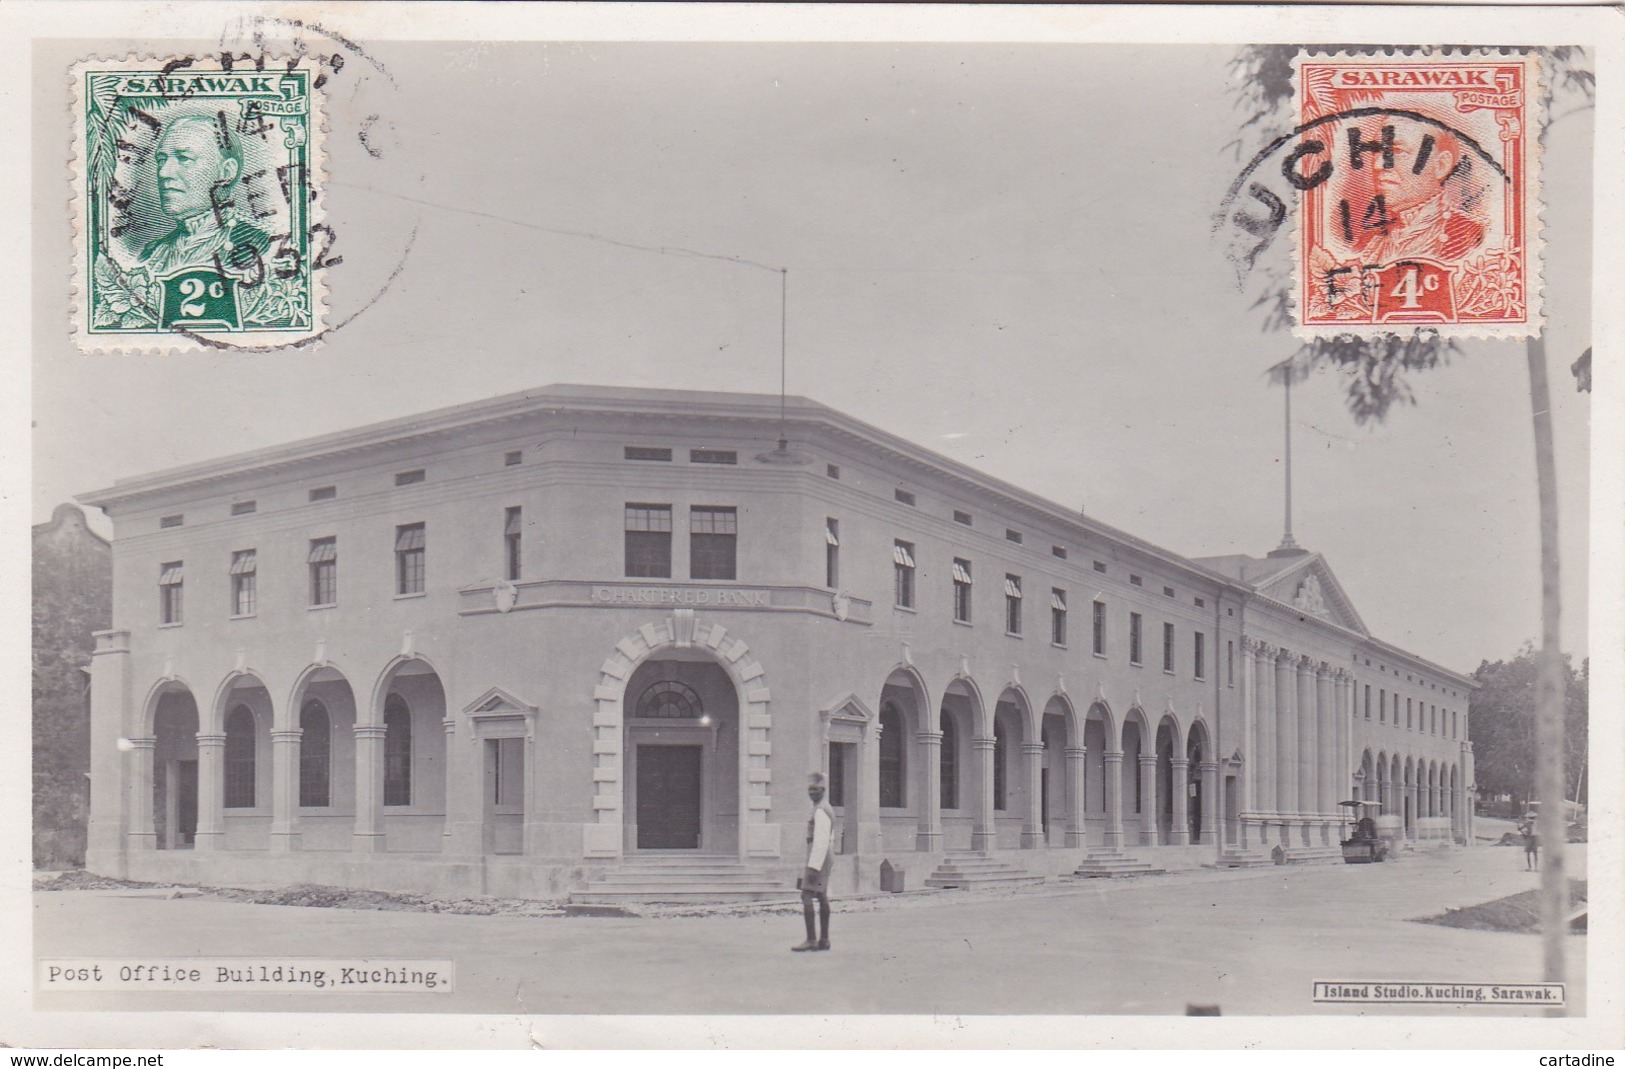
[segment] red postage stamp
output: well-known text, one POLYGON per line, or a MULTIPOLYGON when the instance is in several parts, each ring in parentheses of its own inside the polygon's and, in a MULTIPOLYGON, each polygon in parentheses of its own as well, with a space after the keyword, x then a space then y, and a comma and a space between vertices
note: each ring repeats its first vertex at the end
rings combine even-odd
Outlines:
POLYGON ((1456 337, 1526 337, 1540 330, 1538 191, 1538 62, 1530 55, 1401 56, 1336 54, 1298 57, 1295 68, 1299 124, 1282 164, 1283 177, 1301 193, 1297 225, 1296 273, 1297 331, 1302 337, 1395 333, 1428 327, 1456 337))

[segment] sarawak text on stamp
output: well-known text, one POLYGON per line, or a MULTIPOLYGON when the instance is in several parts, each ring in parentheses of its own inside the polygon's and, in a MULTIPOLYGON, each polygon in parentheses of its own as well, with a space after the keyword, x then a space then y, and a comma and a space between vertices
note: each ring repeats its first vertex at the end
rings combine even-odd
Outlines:
POLYGON ((85 351, 276 348, 311 339, 322 329, 323 291, 315 272, 321 267, 326 229, 316 216, 322 121, 318 73, 289 64, 231 63, 228 56, 207 63, 188 59, 85 62, 75 69, 76 245, 77 338, 85 351))
POLYGON ((1296 257, 1298 333, 1305 336, 1387 333, 1429 328, 1457 336, 1525 337, 1539 330, 1538 135, 1538 67, 1534 56, 1402 56, 1300 56, 1296 62, 1297 131, 1282 159, 1282 177, 1300 192, 1296 257))

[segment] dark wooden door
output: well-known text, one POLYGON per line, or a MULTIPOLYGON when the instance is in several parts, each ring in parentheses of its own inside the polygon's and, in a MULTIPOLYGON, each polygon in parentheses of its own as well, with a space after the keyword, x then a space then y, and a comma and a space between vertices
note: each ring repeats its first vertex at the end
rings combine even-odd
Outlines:
POLYGON ((644 745, 637 750, 637 836, 639 849, 699 849, 701 836, 702 746, 644 745))

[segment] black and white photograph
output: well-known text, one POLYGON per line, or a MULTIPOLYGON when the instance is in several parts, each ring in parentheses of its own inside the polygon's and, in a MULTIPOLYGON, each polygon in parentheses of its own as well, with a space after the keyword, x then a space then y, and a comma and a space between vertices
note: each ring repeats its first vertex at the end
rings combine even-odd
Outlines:
POLYGON ((14 4, 1 11, 14 241, 1 322, 18 374, 5 443, 12 703, 7 841, 17 859, 2 1043, 41 1050, 690 1047, 1529 1048, 1576 1053, 1620 1048, 1622 471, 1618 421, 1622 33, 1610 8, 424 4, 14 4))

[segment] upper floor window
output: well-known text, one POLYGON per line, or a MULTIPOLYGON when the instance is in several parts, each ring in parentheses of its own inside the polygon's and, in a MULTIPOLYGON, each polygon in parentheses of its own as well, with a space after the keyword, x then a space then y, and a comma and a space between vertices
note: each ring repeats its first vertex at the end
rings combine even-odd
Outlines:
POLYGON ((954 522, 967 526, 973 526, 973 518, 972 514, 966 511, 955 509, 953 512, 953 518, 954 522))
POLYGON ((1065 590, 1060 588, 1052 588, 1051 595, 1052 623, 1052 644, 1059 646, 1065 646, 1067 642, 1067 617, 1066 594, 1065 590))
POLYGON ((952 563, 953 620, 970 624, 972 603, 971 595, 972 587, 971 565, 968 560, 955 558, 952 563))
POLYGON ((314 502, 335 499, 337 495, 336 486, 329 486, 313 488, 308 491, 307 497, 310 502, 314 502))
POLYGON ((180 514, 166 516, 161 517, 159 523, 161 528, 172 528, 184 525, 184 515, 180 514))
POLYGON ((426 531, 423 522, 398 526, 395 546, 397 595, 422 594, 425 588, 425 559, 426 531))
POLYGON ((160 601, 160 624, 177 624, 182 622, 183 602, 183 561, 164 562, 160 567, 159 589, 160 601))
MULTIPOLYGON (((1385 689, 1379 688, 1379 723, 1386 723, 1386 693, 1385 689)), ((1397 720, 1397 711, 1396 713, 1396 722, 1397 720)))
POLYGON ((1067 548, 1059 545, 1052 545, 1051 549, 1052 555, 1056 558, 1064 560, 1067 559, 1068 553, 1067 548))
POLYGON ((504 544, 505 578, 511 581, 522 578, 523 561, 522 556, 523 523, 522 516, 522 508, 516 506, 505 509, 504 544))
POLYGON ((1023 598, 1020 575, 1005 574, 1006 633, 1019 636, 1022 632, 1022 602, 1023 598))
POLYGON ((726 465, 737 465, 737 452, 733 450, 709 449, 691 449, 689 455, 690 462, 697 464, 726 465))
POLYGON ((834 518, 826 517, 826 534, 825 545, 826 579, 825 586, 836 590, 839 586, 839 552, 840 546, 838 521, 834 518))
POLYGON ((912 507, 916 505, 916 497, 914 493, 900 488, 894 489, 894 499, 898 502, 912 507))
POLYGON ((1138 587, 1143 585, 1143 581, 1141 576, 1132 574, 1129 577, 1130 584, 1138 587))
POLYGON ((1097 600, 1092 603, 1092 650, 1095 655, 1104 655, 1106 651, 1106 605, 1101 601, 1097 600))
POLYGON ((1163 625, 1162 642, 1162 671, 1170 673, 1175 671, 1175 624, 1166 621, 1163 625))
POLYGON ((235 502, 231 505, 230 512, 231 516, 238 516, 252 514, 257 511, 257 502, 253 500, 235 502))
POLYGON ((1234 664, 1235 666, 1234 649, 1234 643, 1231 639, 1226 641, 1226 678, 1227 686, 1234 686, 1235 681, 1234 664))
POLYGON ((326 606, 336 604, 336 587, 337 569, 336 536, 311 540, 307 558, 310 580, 310 605, 315 606, 326 606))
POLYGON ((523 463, 523 452, 520 450, 514 450, 504 452, 504 466, 517 466, 523 463))
POLYGON ((1005 536, 1006 540, 1016 544, 1023 544, 1023 536, 1022 532, 1012 529, 1006 529, 1005 536))
POLYGON ((1168 586, 1163 586, 1163 596, 1170 598, 1174 598, 1176 594, 1175 588, 1168 586))
POLYGON ((1205 633, 1196 630, 1193 634, 1193 674, 1196 679, 1205 679, 1205 633))
POLYGON ((1107 572, 1107 566, 1104 562, 1096 561, 1092 561, 1092 567, 1094 572, 1103 574, 1107 572))
POLYGON ((914 544, 895 539, 893 556, 894 562, 894 605, 905 608, 913 608, 915 604, 915 572, 916 566, 913 554, 914 544))
POLYGON ((832 479, 839 480, 841 476, 841 470, 838 464, 826 464, 826 476, 832 479))
POLYGON ((394 480, 396 486, 405 486, 424 482, 426 478, 426 469, 414 469, 396 473, 394 480))
POLYGON ((1414 730, 1413 725, 1413 699, 1407 696, 1406 701, 1406 730, 1414 730))
POLYGON ((735 507, 706 506, 692 506, 691 511, 690 563, 691 579, 736 580, 737 512, 735 507))
POLYGON ((671 506, 666 504, 628 503, 625 507, 625 573, 627 577, 671 578, 671 553, 672 525, 671 506))
POLYGON ((257 592, 256 587, 257 555, 254 549, 233 551, 230 569, 231 595, 231 615, 244 616, 255 614, 257 607, 257 592))
POLYGON ((1369 684, 1364 684, 1364 690, 1363 701, 1364 719, 1370 720, 1372 715, 1371 688, 1369 684))

